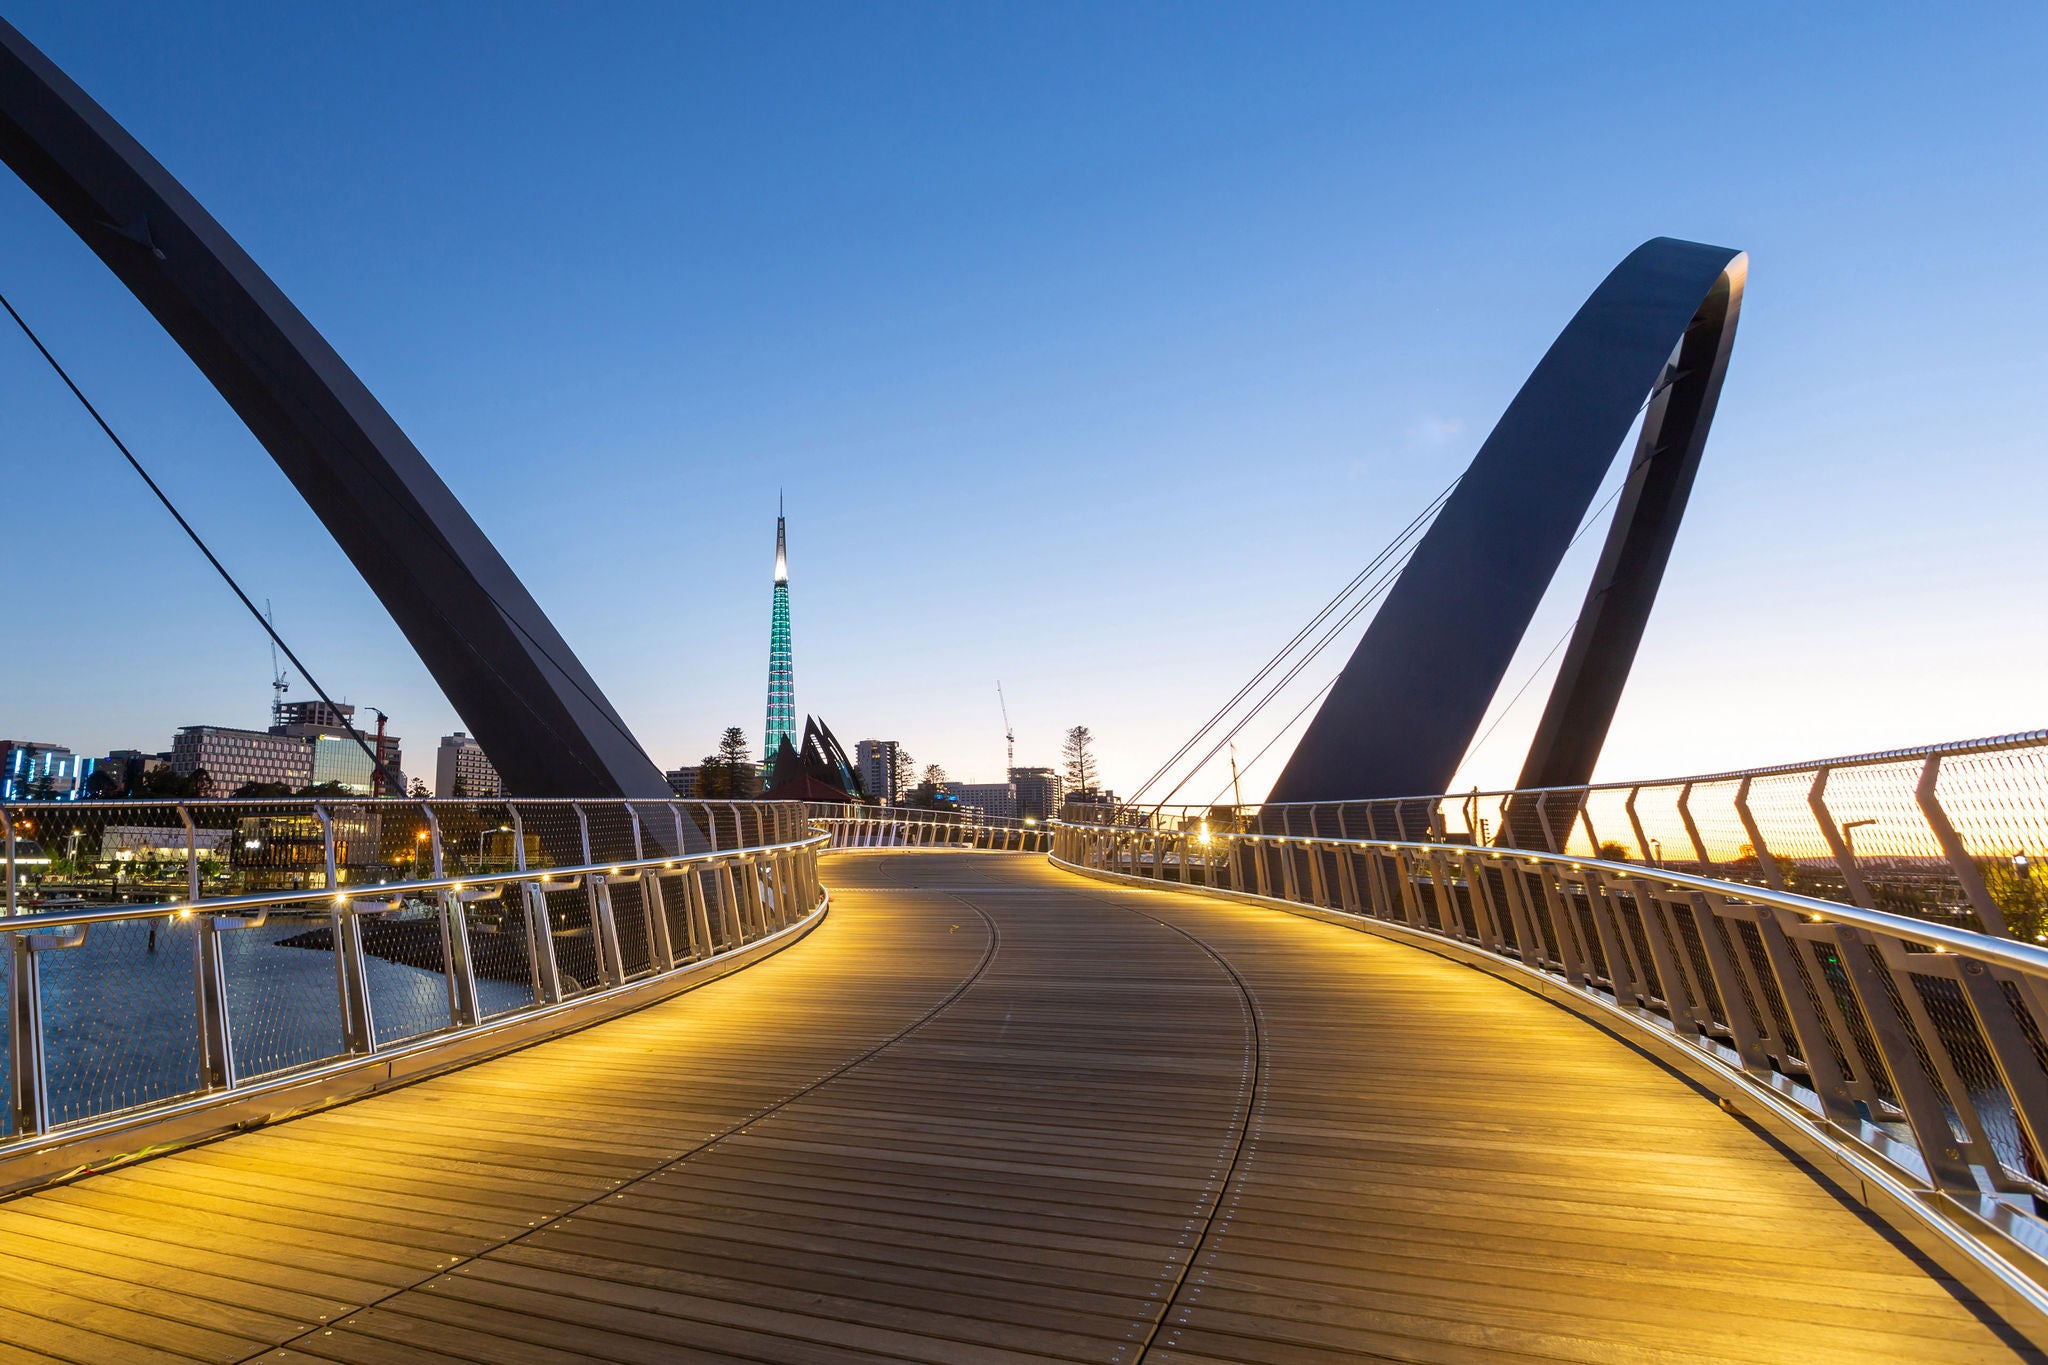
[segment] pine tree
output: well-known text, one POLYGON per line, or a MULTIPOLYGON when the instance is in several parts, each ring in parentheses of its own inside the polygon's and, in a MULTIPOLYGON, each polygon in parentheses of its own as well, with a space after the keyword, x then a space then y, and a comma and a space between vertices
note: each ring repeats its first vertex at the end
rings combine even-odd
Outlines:
POLYGON ((1093 791, 1098 779, 1098 770, 1092 752, 1093 736, 1087 725, 1077 725, 1067 731, 1063 747, 1065 781, 1069 791, 1093 791))

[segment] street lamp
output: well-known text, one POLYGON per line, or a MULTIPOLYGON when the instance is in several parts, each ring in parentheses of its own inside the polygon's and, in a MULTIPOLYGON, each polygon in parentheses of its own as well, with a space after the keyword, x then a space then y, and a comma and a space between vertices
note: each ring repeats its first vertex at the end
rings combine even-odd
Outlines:
POLYGON ((1875 817, 1846 822, 1841 827, 1845 850, 1853 866, 1856 858, 1853 836, 1855 829, 1879 823, 1875 817))

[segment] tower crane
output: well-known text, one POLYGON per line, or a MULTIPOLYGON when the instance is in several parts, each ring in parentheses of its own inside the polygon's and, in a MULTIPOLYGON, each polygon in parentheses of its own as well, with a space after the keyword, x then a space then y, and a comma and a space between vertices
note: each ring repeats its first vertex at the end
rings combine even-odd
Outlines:
POLYGON ((1007 713, 1006 701, 1003 696, 1000 679, 997 683, 998 696, 1004 722, 1007 751, 1007 764, 1005 772, 1006 780, 1015 766, 1014 743, 1014 731, 1007 713))
MULTIPOLYGON (((285 724, 285 693, 289 690, 288 675, 279 664, 277 642, 273 633, 270 649, 273 677, 271 686, 273 690, 272 725, 281 725, 285 724)), ((270 599, 265 600, 264 621, 274 630, 274 619, 270 599)))

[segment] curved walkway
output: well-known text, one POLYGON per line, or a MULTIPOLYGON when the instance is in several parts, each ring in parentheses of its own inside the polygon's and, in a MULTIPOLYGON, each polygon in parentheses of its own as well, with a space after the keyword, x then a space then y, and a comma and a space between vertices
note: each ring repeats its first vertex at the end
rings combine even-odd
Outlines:
POLYGON ((826 864, 836 908, 811 937, 755 967, 624 1019, 384 1095, 0 1203, 0 1361, 670 1362, 1014 1361, 1994 1361, 2041 1357, 1817 1179, 1637 1052, 1521 990, 1429 954, 1330 925, 1201 897, 1084 882, 1023 854, 842 856, 826 864))

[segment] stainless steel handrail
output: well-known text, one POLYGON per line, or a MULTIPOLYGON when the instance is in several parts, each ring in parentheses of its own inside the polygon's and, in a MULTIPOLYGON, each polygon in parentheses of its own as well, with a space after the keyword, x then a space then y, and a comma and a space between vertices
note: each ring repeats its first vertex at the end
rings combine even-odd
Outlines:
POLYGON ((1051 825, 1005 817, 990 817, 906 807, 840 806, 812 803, 808 808, 813 827, 826 831, 832 839, 828 851, 839 852, 901 848, 948 847, 993 851, 1044 853, 1052 851, 1051 825))
MULTIPOLYGON (((828 842, 793 804, 731 804, 729 835, 751 828, 768 839, 688 852, 675 846, 703 834, 674 803, 617 801, 495 804, 517 844, 514 869, 445 870, 439 818, 476 809, 418 803, 266 803, 264 817, 317 818, 320 841, 302 852, 325 865, 320 884, 107 908, 51 908, 0 919, 0 1026, 6 1107, 0 1111, 0 1189, 9 1184, 9 1156, 241 1100, 385 1058, 414 1057, 506 1029, 649 988, 790 931, 827 904, 815 859, 828 842), (430 857, 438 874, 345 884, 334 811, 359 804, 424 819, 416 859, 430 857), (561 812, 545 840, 528 828, 543 804, 561 812), (528 867, 545 843, 584 855, 528 867), (190 949, 189 968, 158 948, 190 949)), ((179 815, 188 837, 189 891, 203 886, 191 839, 194 803, 129 805, 118 814, 179 815)), ((62 811, 64 821, 88 818, 85 803, 62 811)), ((713 840, 722 841, 715 815, 705 815, 713 840)), ((386 837, 380 867, 393 871, 386 837)), ((11 828, 17 807, 0 811, 11 828)))
POLYGON ((1335 802, 1250 804, 1243 806, 1068 806, 1068 819, 1160 829, 1206 823, 1267 833, 1461 842, 1583 856, 1618 854, 1633 862, 1783 890, 2021 939, 2048 941, 2048 883, 2039 864, 2048 840, 2048 729, 1680 778, 1335 802))
POLYGON ((1923 1217, 2038 1310, 2048 1312, 2048 1162, 2048 948, 1808 896, 1631 863, 1465 844, 1063 822, 1056 824, 1055 863, 1094 875, 1249 899, 1432 944, 1504 975, 1524 974, 1677 1047, 1760 1100, 1896 1197, 1906 1216, 1923 1217))
MULTIPOLYGON (((43 932, 51 927, 190 917, 195 912, 224 917, 245 911, 335 901, 366 903, 410 898, 414 893, 451 891, 526 883, 550 884, 554 880, 596 874, 675 868, 683 864, 715 868, 720 862, 784 850, 798 844, 783 843, 674 855, 499 873, 479 873, 458 877, 356 884, 341 895, 298 890, 204 898, 195 903, 163 902, 116 910, 75 913, 48 911, 0 920, 0 932, 43 932)), ((798 843, 820 843, 821 835, 798 843)))

